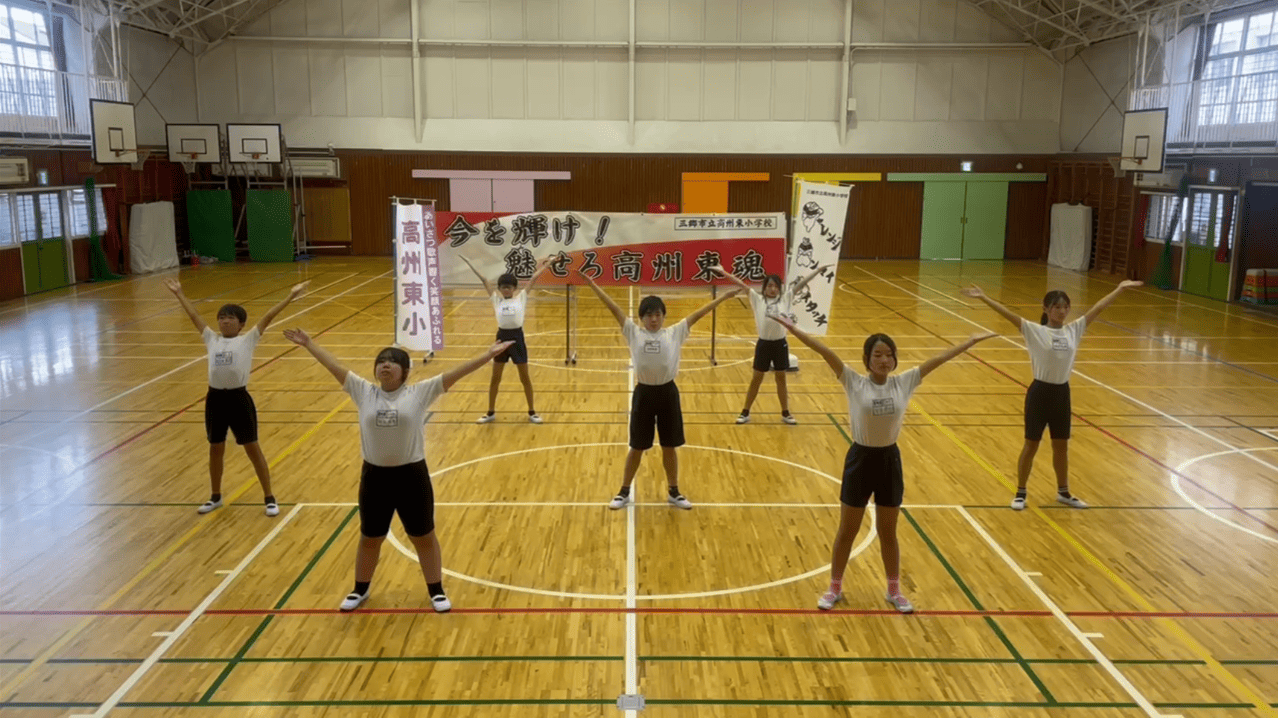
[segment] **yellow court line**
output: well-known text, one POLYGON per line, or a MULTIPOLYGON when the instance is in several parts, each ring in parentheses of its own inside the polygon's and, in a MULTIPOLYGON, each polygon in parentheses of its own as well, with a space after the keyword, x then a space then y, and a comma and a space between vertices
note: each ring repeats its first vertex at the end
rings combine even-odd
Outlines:
MULTIPOLYGON (((1274 718, 1278 718, 1278 712, 1264 699, 1231 673, 1202 645, 1170 618, 1160 617, 1152 620, 1176 637, 1228 686, 1252 704, 1260 714, 1274 718)), ((1068 532, 1053 520, 1040 508, 1027 503, 1027 508, 1044 521, 1096 568, 1146 612, 1157 613, 1158 609, 1125 581, 1118 576, 1068 532)), ((1010 490, 1015 491, 1016 485, 954 434, 950 429, 939 422, 915 403, 910 406, 941 432, 988 473, 1010 490)))
MULTIPOLYGON (((27 679, 44 665, 94 621, 97 617, 91 616, 83 619, 27 665, 24 669, 0 687, 0 701, 12 700, 15 690, 27 679)), ((212 521, 202 520, 166 548, 124 585, 93 610, 105 611, 130 592, 164 562, 202 530, 212 521)), ((349 401, 349 396, 336 407, 309 429, 306 433, 268 463, 269 468, 273 468, 315 434, 321 427, 346 406, 349 401)), ((227 504, 232 503, 259 483, 255 476, 228 495, 227 504)))

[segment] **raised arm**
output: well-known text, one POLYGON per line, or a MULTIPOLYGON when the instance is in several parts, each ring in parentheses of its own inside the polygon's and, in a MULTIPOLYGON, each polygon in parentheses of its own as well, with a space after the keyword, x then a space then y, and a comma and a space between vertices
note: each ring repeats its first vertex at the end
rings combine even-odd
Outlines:
POLYGON ((1084 316, 1087 326, 1091 324, 1103 310, 1113 303, 1122 292, 1129 288, 1143 285, 1142 281, 1125 280, 1120 283, 1116 289, 1104 297, 1089 309, 1084 316))
POLYGON ((833 265, 827 264, 818 267, 810 274, 804 278, 793 287, 792 291, 796 293, 808 284, 817 276, 822 274, 825 270, 830 269, 833 265))
POLYGON ((469 360, 461 365, 442 373, 443 388, 446 392, 458 381, 486 364, 507 348, 515 343, 514 341, 502 341, 494 344, 482 354, 469 360))
POLYGON ((611 312, 620 326, 624 326, 627 319, 625 314, 611 297, 604 292, 587 276, 578 270, 577 273, 596 294, 611 312))
POLYGON ((699 320, 722 303, 727 300, 738 295, 743 290, 739 288, 735 288, 726 292, 707 304, 695 310, 686 317, 686 321, 689 329, 699 320))
POLYGON ((714 265, 711 269, 720 274, 733 283, 748 291, 753 291, 761 293, 761 288, 752 287, 743 280, 727 271, 722 265, 714 265))
POLYGON ((999 335, 993 332, 975 333, 962 343, 951 347, 922 363, 919 368, 921 377, 925 377, 941 365, 965 352, 977 343, 999 335))
POLYGON ((551 258, 548 257, 538 262, 537 267, 534 273, 521 288, 526 291, 532 289, 533 285, 543 271, 548 268, 551 258))
POLYGON ((1003 305, 985 295, 983 291, 978 287, 974 285, 972 287, 961 290, 961 293, 966 296, 980 299, 1005 318, 1010 322, 1020 331, 1024 319, 1003 305))
POLYGON ((836 379, 841 380, 844 370, 844 361, 832 350, 817 339, 809 335, 798 327, 794 322, 787 317, 776 315, 769 315, 769 318, 786 327, 788 331, 803 343, 822 357, 835 374, 836 379))
POLYGON ((486 295, 491 295, 493 293, 492 289, 487 280, 464 255, 458 254, 462 261, 466 263, 466 264, 481 282, 485 290, 486 295))
POLYGON ((342 366, 334 356, 317 344, 302 329, 285 329, 284 333, 285 337, 294 343, 308 350, 317 361, 327 369, 341 385, 345 385, 349 370, 342 366))
POLYGON ((179 281, 172 279, 168 279, 165 283, 166 287, 173 293, 185 311, 197 330, 202 334, 208 327, 207 323, 201 318, 193 306, 183 293, 181 285, 179 281))
POLYGON ((280 302, 265 313, 256 325, 259 335, 263 335, 271 322, 289 303, 295 300, 303 294, 309 284, 309 280, 293 286, 289 294, 280 302))

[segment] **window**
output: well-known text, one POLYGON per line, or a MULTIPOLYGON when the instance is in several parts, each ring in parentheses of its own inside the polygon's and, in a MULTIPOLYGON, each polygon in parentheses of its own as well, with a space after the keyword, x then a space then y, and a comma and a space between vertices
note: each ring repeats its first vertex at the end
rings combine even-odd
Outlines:
POLYGON ((1225 226, 1225 214, 1227 195, 1221 192, 1203 192, 1192 193, 1192 210, 1188 218, 1187 240, 1191 245, 1216 249, 1222 236, 1226 237, 1227 246, 1232 249, 1233 231, 1224 236, 1225 226))
POLYGON ((0 247, 4 247, 13 245, 17 243, 13 221, 13 216, 11 206, 11 195, 0 195, 0 247))
MULTIPOLYGON (((67 192, 69 202, 71 225, 71 237, 85 237, 90 236, 90 228, 88 210, 83 189, 74 189, 67 192)), ((95 191, 96 224, 99 237, 107 232, 106 214, 100 189, 95 191)))
MULTIPOLYGON (((1148 213, 1145 226, 1145 237, 1146 241, 1166 242, 1171 231, 1171 225, 1177 204, 1177 196, 1168 194, 1151 194, 1149 198, 1148 213)), ((1178 244, 1183 241, 1184 216, 1185 212, 1183 205, 1175 232, 1172 238, 1172 244, 1178 244)))
POLYGON ((39 117, 58 117, 57 86, 59 64, 56 60, 47 15, 42 11, 24 8, 20 3, 0 4, 0 114, 39 117))
POLYGON ((1203 53, 1199 75, 1198 108, 1198 125, 1252 124, 1274 122, 1278 117, 1278 11, 1269 11, 1206 25, 1203 37, 1203 53))
POLYGON ((21 243, 62 237, 61 192, 45 192, 43 193, 20 193, 15 195, 16 232, 17 238, 21 243))

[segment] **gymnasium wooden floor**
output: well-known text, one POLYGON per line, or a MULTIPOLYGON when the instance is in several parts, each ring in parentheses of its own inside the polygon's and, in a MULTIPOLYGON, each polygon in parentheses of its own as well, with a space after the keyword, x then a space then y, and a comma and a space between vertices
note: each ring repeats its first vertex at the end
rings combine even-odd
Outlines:
MULTIPOLYGON (((1055 505, 1047 446, 1036 465, 1027 512, 1009 510, 1029 362, 1012 327, 957 291, 972 280, 1031 318, 1048 287, 1070 292, 1076 316, 1117 284, 1109 275, 1084 276, 1025 263, 844 262, 828 341, 854 364, 866 334, 884 330, 897 338, 904 368, 984 327, 1007 334, 935 372, 919 390, 902 435, 908 502, 901 524, 904 586, 920 612, 901 617, 883 603, 879 551, 863 530, 845 580, 846 610, 820 614, 814 604, 826 581, 847 420, 843 391, 815 354, 792 342, 802 368, 789 379, 798 426, 783 426, 770 379, 747 426, 733 425, 749 376, 754 322, 739 299, 719 310, 718 367, 709 364, 710 319, 696 326, 679 375, 688 433, 680 484, 696 506, 688 513, 665 506, 659 459, 649 453, 637 481, 637 507, 614 513, 604 506, 620 481, 629 393, 625 347, 604 308, 586 293, 577 304, 579 363, 564 367, 565 294, 538 292, 527 321, 541 426, 527 424, 517 376, 506 375, 495 424, 476 426, 486 400, 487 368, 464 380, 436 404, 426 434, 453 613, 433 614, 417 564, 388 541, 367 608, 346 616, 335 609, 352 582, 359 444, 353 407, 327 372, 280 334, 301 326, 363 376, 391 334, 390 260, 330 258, 292 265, 213 265, 179 272, 187 293, 210 321, 222 302, 242 302, 253 320, 304 277, 312 292, 285 310, 258 349, 251 383, 282 514, 268 519, 248 459, 229 446, 224 487, 233 504, 204 517, 194 511, 207 495, 207 452, 202 425, 206 354, 197 334, 161 282, 178 272, 70 289, 0 305, 0 716, 611 716, 628 690, 647 699, 641 717, 1000 716, 1015 718, 1179 715, 1191 718, 1278 717, 1278 318, 1147 287, 1125 294, 1088 332, 1075 370, 1072 487, 1094 507, 1080 512, 1055 505)), ((446 349, 412 377, 432 375, 490 344, 495 321, 478 291, 450 292, 446 349)), ((668 295, 674 320, 706 299, 685 293, 668 295)), ((635 307, 636 294, 615 291, 623 308, 635 307)))

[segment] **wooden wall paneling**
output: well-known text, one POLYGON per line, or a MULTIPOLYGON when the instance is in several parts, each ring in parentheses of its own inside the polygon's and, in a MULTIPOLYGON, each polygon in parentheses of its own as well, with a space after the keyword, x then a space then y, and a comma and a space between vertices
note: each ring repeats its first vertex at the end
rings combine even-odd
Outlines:
POLYGON ((21 246, 0 250, 0 300, 19 298, 24 294, 21 246))
POLYGON ((1010 182, 1009 187, 1007 226, 1005 245, 1005 258, 1015 260, 1044 260, 1047 255, 1048 204, 1049 184, 1042 182, 1010 182))
POLYGON ((340 252, 349 253, 352 242, 349 189, 344 187, 304 187, 302 191, 305 205, 306 217, 306 227, 309 244, 318 246, 333 245, 344 245, 343 250, 322 250, 326 252, 340 252))
POLYGON ((73 260, 74 283, 80 283, 89 281, 90 275, 90 261, 89 250, 90 246, 88 238, 72 239, 71 255, 73 260))
POLYGON ((918 258, 920 249, 922 228, 923 183, 909 182, 876 182, 859 184, 852 195, 856 202, 850 202, 851 218, 851 231, 847 232, 840 258, 918 258))

